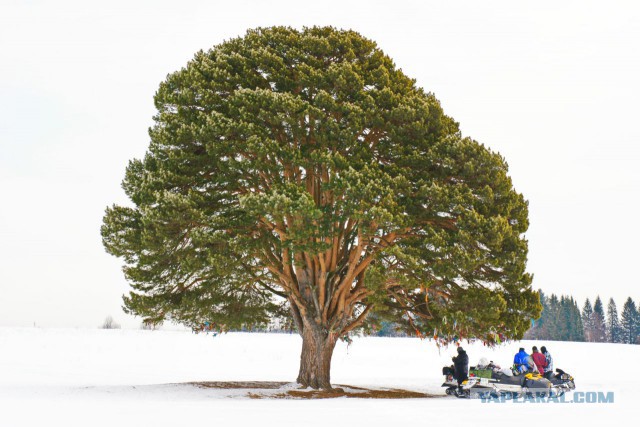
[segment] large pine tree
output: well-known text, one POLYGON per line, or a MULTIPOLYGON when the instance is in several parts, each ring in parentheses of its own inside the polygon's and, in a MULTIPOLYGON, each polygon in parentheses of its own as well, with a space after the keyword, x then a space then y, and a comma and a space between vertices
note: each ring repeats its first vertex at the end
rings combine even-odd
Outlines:
POLYGON ((206 321, 224 328, 265 322, 285 309, 303 339, 298 382, 311 387, 330 388, 330 361, 337 340, 364 324, 372 311, 378 321, 402 322, 409 332, 436 336, 444 342, 475 337, 491 343, 503 338, 520 338, 540 311, 538 295, 531 288, 531 277, 526 271, 528 214, 526 200, 514 190, 503 158, 472 139, 463 137, 456 122, 444 113, 437 99, 417 86, 371 41, 352 31, 323 28, 295 29, 281 27, 258 29, 197 54, 184 68, 168 76, 155 95, 157 112, 147 155, 128 164, 123 186, 133 205, 108 207, 101 232, 107 252, 125 259, 124 272, 134 290, 124 299, 126 310, 154 323, 167 319, 194 326, 206 321))
POLYGON ((632 344, 636 343, 640 330, 640 315, 638 312, 635 302, 629 297, 624 304, 621 316, 621 339, 623 343, 632 344))
POLYGON ((606 327, 607 333, 607 338, 608 342, 615 343, 621 342, 621 328, 617 308, 613 298, 610 298, 608 305, 607 312, 607 323, 606 327))

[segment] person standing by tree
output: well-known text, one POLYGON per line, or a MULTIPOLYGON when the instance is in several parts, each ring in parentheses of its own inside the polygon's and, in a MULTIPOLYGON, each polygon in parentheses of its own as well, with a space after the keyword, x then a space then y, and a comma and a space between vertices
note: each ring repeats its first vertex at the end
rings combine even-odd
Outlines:
POLYGON ((457 350, 458 355, 451 358, 454 363, 454 374, 456 378, 458 385, 458 393, 462 393, 462 382, 468 379, 469 359, 467 354, 462 347, 458 347, 457 350))
POLYGON ((544 368, 544 374, 543 376, 548 379, 549 379, 553 376, 554 370, 553 359, 551 355, 548 351, 546 347, 547 346, 542 346, 541 349, 540 349, 545 358, 546 365, 544 368))

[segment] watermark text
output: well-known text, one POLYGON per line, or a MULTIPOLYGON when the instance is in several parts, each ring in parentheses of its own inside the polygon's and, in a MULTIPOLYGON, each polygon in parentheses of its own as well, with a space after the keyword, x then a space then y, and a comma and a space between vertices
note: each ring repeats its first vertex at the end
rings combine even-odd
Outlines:
POLYGON ((503 392, 499 393, 491 392, 483 392, 479 393, 479 397, 483 403, 513 403, 517 404, 538 403, 561 403, 592 404, 601 404, 614 403, 615 399, 614 392, 609 391, 605 392, 599 391, 577 391, 570 394, 554 395, 550 395, 546 393, 531 392, 526 394, 503 392))

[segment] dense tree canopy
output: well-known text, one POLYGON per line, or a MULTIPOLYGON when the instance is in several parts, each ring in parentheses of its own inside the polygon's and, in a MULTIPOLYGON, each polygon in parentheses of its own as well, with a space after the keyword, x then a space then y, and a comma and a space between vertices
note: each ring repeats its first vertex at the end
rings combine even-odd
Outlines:
MULTIPOLYGON (((133 205, 108 207, 101 232, 107 252, 125 259, 124 273, 134 289, 125 299, 125 309, 154 323, 168 318, 192 326, 206 321, 227 327, 267 322, 274 315, 288 316, 304 338, 302 364, 306 353, 319 354, 317 365, 327 365, 336 339, 365 324, 370 312, 377 321, 388 319, 403 323, 411 333, 434 335, 445 342, 462 338, 479 338, 491 343, 502 338, 520 338, 541 310, 537 293, 531 290, 531 277, 526 271, 528 209, 524 198, 514 190, 504 158, 475 141, 461 136, 457 122, 445 115, 437 99, 417 86, 373 42, 354 32, 324 27, 299 30, 277 27, 249 31, 244 37, 231 39, 206 52, 198 52, 186 67, 168 76, 154 96, 157 110, 146 157, 129 162, 123 186, 133 205)), ((301 368, 300 383, 327 387, 328 377, 317 380, 301 368)))

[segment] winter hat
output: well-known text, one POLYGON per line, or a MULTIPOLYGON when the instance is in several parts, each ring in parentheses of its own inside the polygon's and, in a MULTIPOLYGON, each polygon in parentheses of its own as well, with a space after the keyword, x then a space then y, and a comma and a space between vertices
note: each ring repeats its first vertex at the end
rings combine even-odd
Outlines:
POLYGON ((520 352, 524 352, 526 350, 524 348, 520 348, 519 350, 520 352))
POLYGON ((464 351, 462 347, 458 347, 457 350, 458 354, 459 353, 465 352, 464 351))
POLYGON ((542 346, 540 350, 544 353, 548 351, 547 350, 545 346, 542 346))

